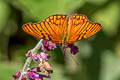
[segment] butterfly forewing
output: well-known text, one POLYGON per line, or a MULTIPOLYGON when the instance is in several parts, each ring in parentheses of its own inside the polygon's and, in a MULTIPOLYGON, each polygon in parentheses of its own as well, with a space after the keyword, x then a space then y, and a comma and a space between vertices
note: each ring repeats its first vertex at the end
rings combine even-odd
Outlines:
POLYGON ((33 23, 27 23, 29 24, 24 24, 22 27, 25 32, 27 32, 27 33, 39 38, 43 38, 43 34, 42 36, 40 31, 40 33, 35 30, 33 26, 33 23))
POLYGON ((43 38, 47 40, 50 40, 56 43, 62 43, 62 36, 65 34, 62 34, 64 30, 64 29, 67 25, 68 18, 67 15, 51 15, 53 16, 49 16, 49 17, 44 20, 46 21, 42 21, 39 23, 32 23, 24 24, 22 28, 23 28, 23 30, 29 34, 30 34, 38 38, 43 38))
POLYGON ((94 23, 89 20, 88 19, 85 15, 81 15, 73 14, 75 15, 71 15, 70 20, 69 28, 71 29, 68 30, 69 36, 70 37, 68 43, 73 43, 77 41, 82 39, 83 38, 87 38, 93 35, 101 29, 101 25, 98 23, 94 23))

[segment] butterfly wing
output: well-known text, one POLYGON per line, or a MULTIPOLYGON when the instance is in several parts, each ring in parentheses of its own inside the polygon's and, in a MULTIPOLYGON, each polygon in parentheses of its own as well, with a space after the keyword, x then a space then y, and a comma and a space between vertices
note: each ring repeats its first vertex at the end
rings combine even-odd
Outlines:
POLYGON ((99 23, 94 23, 89 20, 88 19, 85 15, 79 14, 81 15, 73 14, 75 15, 71 15, 70 19, 70 23, 68 29, 69 39, 69 43, 72 43, 82 39, 85 38, 85 39, 93 35, 97 32, 101 30, 102 27, 101 26, 99 23))
POLYGON ((51 15, 53 16, 49 16, 49 17, 44 20, 46 21, 42 21, 39 23, 32 23, 24 24, 22 28, 23 28, 23 30, 29 34, 34 36, 38 38, 43 38, 47 40, 50 40, 56 43, 63 43, 61 41, 62 33, 67 24, 67 15, 51 15))
POLYGON ((56 37, 56 39, 52 39, 53 42, 54 40, 54 42, 62 44, 64 39, 64 37, 62 37, 66 34, 64 33, 65 31, 66 26, 67 28, 68 20, 68 16, 66 15, 56 14, 58 15, 49 16, 49 17, 45 19, 45 21, 50 23, 53 27, 54 31, 57 35, 52 37, 56 37))

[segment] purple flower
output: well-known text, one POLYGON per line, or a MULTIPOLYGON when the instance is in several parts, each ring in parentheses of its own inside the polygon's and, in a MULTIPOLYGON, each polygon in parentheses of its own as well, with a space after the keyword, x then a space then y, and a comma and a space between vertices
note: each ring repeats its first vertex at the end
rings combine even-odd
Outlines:
POLYGON ((35 62, 39 59, 38 58, 36 54, 32 52, 32 57, 35 62))
POLYGON ((52 42, 48 41, 44 39, 43 38, 42 45, 42 49, 44 53, 47 49, 49 51, 55 48, 56 48, 56 44, 52 42))
POLYGON ((22 80, 27 80, 25 75, 23 75, 21 79, 22 80))
POLYGON ((40 67, 35 67, 33 68, 32 68, 29 70, 27 71, 32 72, 41 72, 40 67))
POLYGON ((20 77, 21 73, 20 71, 18 72, 17 73, 13 75, 14 80, 16 80, 20 77))
POLYGON ((43 78, 51 78, 51 76, 49 74, 48 76, 46 75, 35 73, 31 72, 26 75, 31 79, 38 79, 43 80, 43 78))
POLYGON ((37 54, 37 56, 39 59, 46 60, 47 60, 51 57, 49 55, 43 52, 39 53, 41 54, 37 54))
POLYGON ((68 47, 69 47, 72 54, 74 55, 79 51, 77 46, 72 45, 74 44, 69 44, 68 47))
POLYGON ((33 51, 29 50, 26 55, 26 57, 30 57, 32 52, 33 51))
POLYGON ((48 47, 50 50, 56 48, 56 44, 52 42, 48 42, 48 47))
POLYGON ((26 55, 26 57, 28 57, 32 56, 32 59, 36 62, 38 60, 37 55, 30 50, 29 50, 26 55))

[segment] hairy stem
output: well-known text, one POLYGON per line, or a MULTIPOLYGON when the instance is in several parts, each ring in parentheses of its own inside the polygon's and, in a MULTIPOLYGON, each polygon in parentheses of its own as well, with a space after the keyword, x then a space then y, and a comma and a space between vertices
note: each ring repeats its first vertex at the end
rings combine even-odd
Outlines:
MULTIPOLYGON (((21 72, 21 76, 20 74, 19 80, 21 80, 22 76, 26 71, 27 73, 27 70, 29 67, 32 60, 32 57, 28 57, 25 63, 21 72)), ((31 51, 34 53, 36 53, 38 51, 42 44, 42 40, 44 39, 41 39, 37 44, 31 51)))

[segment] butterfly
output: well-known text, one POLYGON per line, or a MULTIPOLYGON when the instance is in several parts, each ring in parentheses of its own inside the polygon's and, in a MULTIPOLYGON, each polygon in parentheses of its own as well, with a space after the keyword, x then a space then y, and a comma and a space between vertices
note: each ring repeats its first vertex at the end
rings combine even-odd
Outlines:
POLYGON ((73 14, 69 16, 68 15, 56 14, 58 15, 53 15, 48 17, 43 21, 36 23, 29 23, 25 24, 22 26, 23 30, 29 34, 34 36, 38 38, 43 38, 47 40, 49 40, 57 44, 72 44, 77 41, 83 39, 85 39, 93 35, 99 31, 100 31, 102 27, 101 24, 97 23, 94 23, 88 19, 85 15, 81 14, 73 14))

